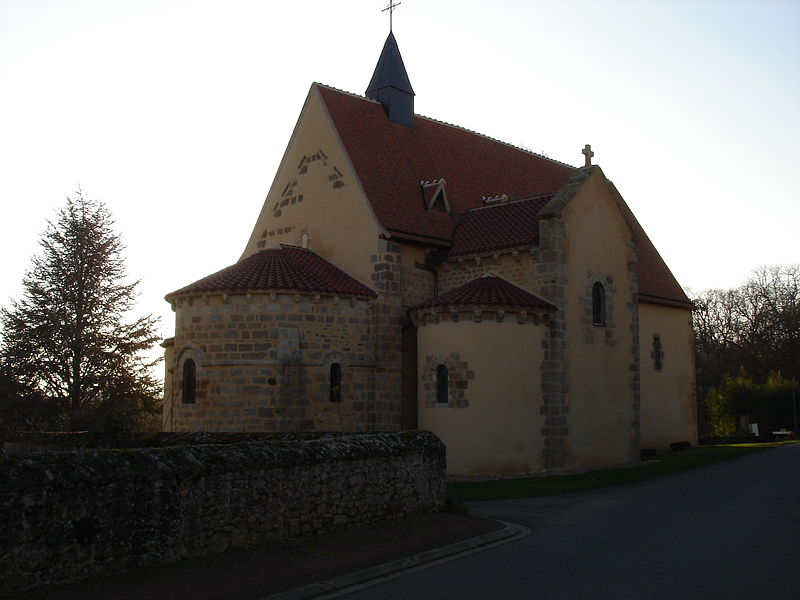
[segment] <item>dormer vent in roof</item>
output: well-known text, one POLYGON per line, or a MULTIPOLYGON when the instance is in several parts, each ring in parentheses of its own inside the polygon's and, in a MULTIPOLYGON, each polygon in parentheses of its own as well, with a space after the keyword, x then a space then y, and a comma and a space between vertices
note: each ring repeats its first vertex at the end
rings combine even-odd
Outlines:
POLYGON ((450 209, 445 190, 445 180, 442 178, 437 180, 420 182, 423 192, 423 197, 427 210, 436 210, 450 214, 450 209))
POLYGON ((394 35, 390 30, 372 77, 366 91, 366 96, 381 103, 391 121, 410 127, 414 127, 414 92, 412 88, 394 35))
POLYGON ((503 203, 508 202, 508 196, 505 194, 492 197, 483 197, 482 200, 484 205, 488 205, 498 203, 503 203))

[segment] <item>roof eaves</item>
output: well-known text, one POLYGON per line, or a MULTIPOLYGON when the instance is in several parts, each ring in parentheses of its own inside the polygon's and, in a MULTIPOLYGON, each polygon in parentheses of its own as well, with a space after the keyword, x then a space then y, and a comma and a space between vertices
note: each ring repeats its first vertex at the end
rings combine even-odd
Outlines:
POLYGON ((494 303, 458 303, 419 305, 408 307, 409 313, 420 313, 424 312, 435 313, 444 313, 456 311, 461 311, 472 312, 480 310, 501 310, 508 313, 533 312, 542 311, 556 311, 557 307, 543 300, 541 304, 531 304, 527 305, 494 303))
POLYGON ((688 302, 641 293, 637 293, 637 297, 640 302, 654 304, 658 304, 693 310, 696 308, 694 302, 688 302))
POLYGON ((236 295, 240 296, 245 295, 296 294, 304 296, 318 296, 348 298, 374 298, 378 295, 370 289, 369 293, 349 292, 341 292, 318 290, 304 290, 292 288, 276 288, 266 289, 225 288, 202 290, 179 290, 169 293, 164 297, 167 302, 172 302, 182 297, 201 296, 214 295, 212 296, 229 295, 236 295))
POLYGON ((453 245, 453 239, 433 236, 400 230, 387 228, 385 237, 391 239, 395 239, 423 244, 433 246, 439 248, 447 248, 453 245))
POLYGON ((458 252, 448 252, 447 256, 445 260, 449 262, 454 262, 466 260, 475 257, 491 255, 500 253, 507 254, 518 252, 526 252, 538 245, 534 241, 524 244, 498 245, 477 249, 471 249, 458 252))

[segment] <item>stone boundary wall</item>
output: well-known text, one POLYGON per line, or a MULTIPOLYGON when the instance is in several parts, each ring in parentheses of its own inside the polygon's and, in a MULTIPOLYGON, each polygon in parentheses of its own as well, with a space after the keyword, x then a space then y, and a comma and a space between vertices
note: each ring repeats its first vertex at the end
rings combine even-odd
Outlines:
POLYGON ((370 434, 366 432, 308 431, 261 432, 212 432, 204 431, 162 432, 158 431, 106 433, 83 431, 81 432, 12 432, 4 436, 4 452, 9 455, 34 454, 45 452, 96 449, 157 448, 176 446, 212 445, 258 442, 307 441, 319 439, 347 437, 356 437, 370 434))
POLYGON ((174 562, 185 557, 200 556, 394 518, 442 510, 446 499, 445 446, 429 432, 405 431, 354 435, 302 436, 295 440, 283 439, 155 448, 91 449, 1 457, 0 469, 0 596, 39 585, 109 574, 137 566, 174 562))

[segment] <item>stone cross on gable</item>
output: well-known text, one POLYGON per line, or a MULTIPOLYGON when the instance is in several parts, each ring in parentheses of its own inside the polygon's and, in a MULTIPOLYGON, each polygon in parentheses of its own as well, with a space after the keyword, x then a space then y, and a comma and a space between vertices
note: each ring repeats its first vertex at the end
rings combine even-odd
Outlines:
POLYGON ((392 32, 392 17, 394 9, 402 3, 400 2, 396 3, 395 4, 393 0, 389 0, 389 4, 386 8, 382 9, 382 12, 386 12, 387 10, 389 11, 390 19, 390 32, 392 32))
POLYGON ((591 146, 587 143, 581 153, 585 156, 585 166, 587 167, 592 165, 591 160, 595 153, 591 150, 591 146))

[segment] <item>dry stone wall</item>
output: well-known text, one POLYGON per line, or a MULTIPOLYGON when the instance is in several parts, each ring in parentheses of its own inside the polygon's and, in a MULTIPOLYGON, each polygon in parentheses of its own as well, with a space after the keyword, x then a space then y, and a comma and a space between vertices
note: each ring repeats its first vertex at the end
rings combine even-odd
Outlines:
POLYGON ((102 575, 142 565, 174 562, 184 557, 199 556, 393 518, 437 511, 445 505, 445 447, 432 433, 413 431, 376 434, 325 435, 230 443, 231 438, 214 440, 204 433, 204 445, 151 448, 91 449, 0 457, 0 574, 0 596, 34 586, 102 575))

